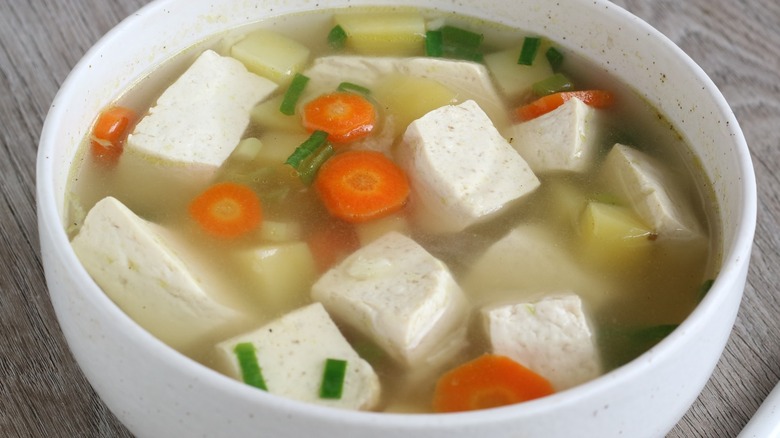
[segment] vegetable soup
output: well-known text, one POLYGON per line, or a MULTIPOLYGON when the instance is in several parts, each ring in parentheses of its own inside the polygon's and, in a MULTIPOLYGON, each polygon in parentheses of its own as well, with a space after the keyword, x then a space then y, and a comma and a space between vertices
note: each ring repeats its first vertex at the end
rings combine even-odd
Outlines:
POLYGON ((339 408, 392 412, 449 412, 486 408, 527 401, 587 382, 637 357, 673 331, 698 304, 717 272, 720 254, 717 206, 696 159, 673 126, 625 85, 546 36, 425 9, 352 9, 278 17, 207 40, 160 66, 98 114, 74 166, 68 196, 68 230, 74 250, 94 280, 119 307, 150 333, 193 359, 242 382, 281 396, 339 408))

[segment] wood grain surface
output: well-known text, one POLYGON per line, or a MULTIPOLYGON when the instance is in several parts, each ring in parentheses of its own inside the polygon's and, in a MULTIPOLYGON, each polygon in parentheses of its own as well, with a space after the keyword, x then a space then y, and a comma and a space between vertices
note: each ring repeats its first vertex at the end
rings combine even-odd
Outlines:
MULTIPOLYGON (((63 338, 48 297, 41 264, 34 199, 37 141, 49 106, 60 84, 85 51, 113 26, 147 2, 143 0, 0 0, 0 211, 0 405, 0 437, 126 437, 130 435, 97 397, 76 365, 63 338)), ((647 21, 679 45, 710 75, 734 110, 750 145, 758 179, 759 195, 758 226, 746 291, 733 333, 714 375, 690 410, 668 437, 735 437, 780 377, 780 304, 775 297, 780 260, 778 256, 780 191, 780 11, 778 0, 616 0, 618 4, 647 21)))

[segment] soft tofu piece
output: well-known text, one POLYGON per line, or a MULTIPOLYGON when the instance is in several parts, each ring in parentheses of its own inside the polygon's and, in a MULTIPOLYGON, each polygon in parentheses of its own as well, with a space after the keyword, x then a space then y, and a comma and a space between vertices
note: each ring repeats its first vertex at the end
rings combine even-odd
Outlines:
POLYGON ((459 105, 449 105, 430 112, 423 117, 411 123, 405 133, 396 153, 399 163, 409 176, 412 188, 412 198, 415 221, 430 232, 456 232, 485 219, 502 209, 506 204, 521 198, 535 190, 540 182, 523 159, 500 134, 476 102, 467 101, 459 105))
POLYGON ((299 306, 308 299, 309 290, 316 277, 317 270, 313 255, 305 242, 284 242, 286 243, 268 244, 244 250, 237 255, 238 262, 247 268, 251 275, 252 281, 252 292, 258 296, 262 306, 267 309, 273 314, 283 311, 288 311, 299 306))
POLYGON ((473 100, 486 112, 496 126, 502 128, 509 125, 509 118, 503 101, 495 89, 492 78, 484 65, 472 62, 425 57, 405 58, 389 57, 346 56, 337 55, 317 58, 304 73, 310 80, 300 100, 302 104, 321 94, 333 91, 342 82, 347 81, 373 89, 378 88, 381 83, 380 79, 388 76, 397 77, 407 77, 428 79, 438 83, 453 93, 457 102, 473 100))
POLYGON ((523 157, 537 174, 562 171, 575 172, 584 172, 595 165, 602 139, 602 125, 599 110, 587 105, 577 98, 572 98, 555 110, 531 120, 513 125, 509 135, 512 139, 511 144, 523 157))
POLYGON ((396 214, 374 220, 361 223, 355 224, 355 230, 361 246, 364 246, 384 235, 392 231, 398 232, 407 236, 411 234, 410 226, 405 215, 401 214, 396 214))
POLYGON ((378 405, 381 390, 378 377, 370 365, 357 354, 344 337, 320 303, 314 303, 293 311, 254 331, 237 336, 219 343, 216 347, 217 354, 227 374, 241 380, 241 370, 234 350, 237 344, 250 343, 254 345, 258 363, 269 393, 302 401, 339 408, 361 410, 370 410, 378 405), (325 363, 328 358, 348 361, 341 399, 321 399, 319 394, 325 363))
POLYGON ((224 57, 211 50, 206 50, 196 60, 174 83, 165 90, 146 116, 138 123, 128 138, 126 149, 147 157, 154 163, 170 167, 187 168, 192 175, 198 174, 204 179, 211 177, 237 145, 248 124, 250 111, 255 105, 276 90, 277 86, 274 82, 251 73, 238 61, 229 57, 224 57))
POLYGON ((555 389, 560 391, 588 381, 601 375, 601 368, 599 354, 580 299, 576 294, 566 293, 559 296, 550 296, 535 302, 522 302, 485 308, 481 311, 484 327, 488 337, 492 351, 496 354, 508 356, 549 380, 555 389))
POLYGON ((324 274, 312 287, 312 298, 322 303, 335 320, 349 325, 370 339, 398 362, 408 367, 439 364, 458 352, 465 344, 465 322, 469 306, 460 288, 444 264, 411 239, 397 232, 390 232, 353 253, 337 266, 324 274))
POLYGON ((673 187, 675 179, 648 155, 638 150, 622 144, 615 144, 605 159, 601 172, 606 184, 618 191, 633 207, 642 220, 653 228, 659 239, 692 239, 701 237, 701 231, 691 209, 681 193, 673 187))
POLYGON ((542 295, 562 290, 576 290, 582 298, 588 302, 590 308, 594 310, 608 302, 616 292, 614 286, 596 273, 587 271, 547 228, 542 225, 526 224, 515 228, 489 247, 471 266, 461 282, 462 287, 473 304, 481 307, 507 298, 507 291, 512 291, 512 296, 530 300, 535 299, 542 295))
POLYGON ((221 329, 243 321, 244 317, 240 312, 218 302, 207 292, 215 289, 213 280, 171 237, 163 227, 140 218, 115 198, 107 197, 98 202, 89 212, 80 231, 71 242, 74 250, 87 271, 108 296, 126 313, 149 332, 176 349, 185 349, 199 338, 216 334, 221 329))

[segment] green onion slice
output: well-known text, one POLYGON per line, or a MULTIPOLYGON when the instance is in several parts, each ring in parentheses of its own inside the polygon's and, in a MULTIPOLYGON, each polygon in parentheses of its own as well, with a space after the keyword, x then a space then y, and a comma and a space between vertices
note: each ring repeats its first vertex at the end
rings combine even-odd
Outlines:
POLYGON ((541 38, 537 37, 525 37, 519 58, 517 63, 521 65, 532 65, 535 58, 536 58, 537 52, 541 44, 541 38))
POLYGON ((443 45, 442 31, 427 31, 426 36, 425 43, 426 55, 432 57, 440 57, 444 56, 443 45))
POLYGON ((554 47, 550 47, 545 53, 545 55, 553 71, 556 72, 560 69, 564 59, 564 55, 558 50, 554 47))
POLYGON ((343 28, 339 25, 337 25, 332 28, 328 34, 327 39, 328 45, 332 48, 337 50, 341 49, 345 46, 347 38, 347 34, 343 28))
POLYGON ((297 170, 299 170, 300 166, 304 159, 305 159, 311 155, 327 141, 328 133, 324 131, 318 130, 312 133, 309 138, 302 143, 287 159, 285 163, 290 165, 297 170))
POLYGON ((320 168, 335 152, 333 146, 327 142, 324 147, 320 148, 316 153, 312 155, 302 163, 299 170, 299 177, 304 184, 308 185, 312 184, 320 168))
POLYGON ((532 89, 535 95, 540 97, 559 92, 566 91, 570 91, 574 89, 573 83, 564 75, 560 73, 557 73, 551 76, 533 84, 532 89))
POLYGON ((353 92, 365 96, 369 96, 371 93, 369 89, 360 85, 349 82, 341 82, 337 88, 338 91, 353 92))
POLYGON ((238 343, 234 348, 234 353, 236 354, 243 380, 248 385, 267 391, 267 387, 263 377, 261 371, 257 358, 254 345, 250 342, 238 343))
POLYGON ((456 46, 467 49, 477 50, 483 41, 483 35, 459 27, 448 25, 444 25, 439 30, 442 35, 442 39, 445 45, 456 46))
POLYGON ((284 94, 283 100, 280 106, 280 112, 286 115, 294 115, 296 105, 309 80, 310 79, 306 76, 297 72, 293 78, 289 87, 284 94))
POLYGON ((345 360, 328 358, 326 359, 320 391, 320 398, 327 399, 340 399, 342 396, 343 389, 346 373, 347 361, 345 360))

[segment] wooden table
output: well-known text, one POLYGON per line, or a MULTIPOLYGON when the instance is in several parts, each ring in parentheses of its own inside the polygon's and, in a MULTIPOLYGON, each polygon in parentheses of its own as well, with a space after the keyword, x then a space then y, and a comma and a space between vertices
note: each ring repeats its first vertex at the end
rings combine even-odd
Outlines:
MULTIPOLYGON (((0 223, 0 386, 0 436, 124 437, 131 436, 101 402, 78 369, 64 341, 50 303, 44 281, 39 250, 34 199, 36 150, 39 136, 49 105, 63 79, 85 51, 116 23, 143 5, 147 0, 106 1, 102 0, 1 0, 0 5, 0 223)), ((718 85, 737 115, 751 148, 759 184, 759 211, 757 233, 745 296, 731 338, 715 372, 699 398, 669 437, 733 437, 739 432, 780 377, 780 303, 774 298, 780 261, 778 253, 780 206, 780 25, 780 4, 775 0, 620 0, 616 1, 666 34, 699 63, 718 85)))

